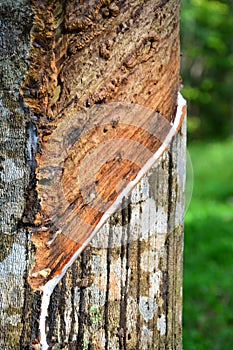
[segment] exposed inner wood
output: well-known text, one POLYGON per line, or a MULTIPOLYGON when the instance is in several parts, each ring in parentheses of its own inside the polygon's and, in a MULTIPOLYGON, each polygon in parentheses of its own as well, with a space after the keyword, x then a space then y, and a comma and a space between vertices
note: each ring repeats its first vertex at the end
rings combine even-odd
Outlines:
MULTIPOLYGON (((98 1, 68 1, 65 7, 64 1, 33 2, 35 21, 32 33, 31 66, 22 88, 24 99, 33 112, 39 134, 40 150, 37 156, 37 191, 41 207, 36 219, 33 238, 36 248, 36 263, 30 279, 30 285, 37 290, 49 279, 59 273, 77 249, 81 246, 104 213, 129 181, 133 179, 151 154, 155 153, 168 132, 169 127, 160 130, 156 122, 159 115, 169 121, 173 120, 176 109, 177 92, 179 87, 179 42, 178 38, 179 24, 179 8, 175 5, 176 1, 159 1, 143 1, 139 0, 120 2, 106 0, 98 1), (100 128, 90 128, 90 112, 95 104, 107 104, 112 102, 121 102, 141 105, 151 112, 144 116, 144 125, 149 125, 154 119, 158 137, 146 131, 143 127, 125 126, 123 122, 116 124, 114 112, 112 117, 113 123, 100 128), (77 180, 78 172, 86 156, 103 143, 121 138, 127 141, 126 147, 130 157, 130 162, 119 154, 114 157, 101 166, 95 178, 95 188, 101 196, 95 200, 95 193, 89 188, 81 187, 77 180), (64 133, 58 136, 65 137, 68 144, 61 147, 61 159, 54 157, 56 136, 56 131, 61 129, 65 124, 64 133), (140 161, 138 159, 140 152, 135 152, 133 141, 147 149, 140 161), (69 125, 71 119, 78 114, 79 118, 75 125, 69 125), (83 198, 83 192, 89 196, 89 203, 87 197, 83 198), (67 155, 62 154, 68 149, 67 155)), ((95 119, 101 124, 102 110, 96 109, 95 119)), ((94 169, 91 163, 86 175, 90 177, 94 169)), ((125 149, 121 143, 120 150, 125 149)), ((102 155, 97 152, 96 157, 102 155)))

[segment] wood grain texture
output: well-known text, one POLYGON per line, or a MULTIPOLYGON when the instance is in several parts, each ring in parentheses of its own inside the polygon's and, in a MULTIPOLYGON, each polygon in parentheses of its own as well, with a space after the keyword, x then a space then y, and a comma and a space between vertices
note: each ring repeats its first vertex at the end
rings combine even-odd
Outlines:
POLYGON ((138 105, 127 105, 120 103, 113 103, 88 110, 88 121, 79 133, 81 116, 72 116, 71 121, 67 118, 63 124, 57 127, 40 156, 39 161, 41 165, 37 175, 38 181, 37 191, 41 202, 40 223, 33 238, 34 242, 37 246, 36 265, 31 275, 30 283, 35 288, 40 288, 49 280, 60 274, 78 249, 85 246, 86 242, 101 222, 106 221, 109 216, 108 211, 115 211, 120 204, 119 197, 129 187, 125 196, 134 186, 133 182, 141 171, 147 172, 143 168, 152 159, 154 155, 161 147, 172 127, 168 121, 157 113, 138 105))
POLYGON ((82 3, 75 1, 68 1, 65 9, 62 1, 34 1, 35 20, 32 33, 31 66, 27 77, 23 85, 22 90, 26 103, 38 114, 38 125, 48 126, 43 134, 48 134, 58 119, 65 118, 67 114, 76 112, 78 108, 91 106, 96 103, 115 101, 123 101, 137 103, 158 111, 169 119, 173 117, 179 82, 178 76, 179 68, 179 7, 176 1, 149 1, 145 2, 139 0, 118 2, 119 13, 115 17, 111 13, 106 18, 103 9, 117 4, 113 1, 86 1, 82 3), (80 18, 80 12, 86 14, 93 24, 72 30, 67 29, 67 18, 80 18), (107 60, 101 55, 104 46, 111 54, 107 60))

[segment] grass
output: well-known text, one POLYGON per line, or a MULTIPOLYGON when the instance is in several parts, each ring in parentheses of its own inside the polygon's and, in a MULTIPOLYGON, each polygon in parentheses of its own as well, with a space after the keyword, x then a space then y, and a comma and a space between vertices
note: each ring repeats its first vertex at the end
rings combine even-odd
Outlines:
POLYGON ((184 350, 233 350, 233 141, 229 140, 221 143, 200 143, 192 145, 188 149, 192 160, 194 172, 194 186, 192 199, 185 217, 185 241, 184 264, 184 305, 183 328, 183 344, 184 350))

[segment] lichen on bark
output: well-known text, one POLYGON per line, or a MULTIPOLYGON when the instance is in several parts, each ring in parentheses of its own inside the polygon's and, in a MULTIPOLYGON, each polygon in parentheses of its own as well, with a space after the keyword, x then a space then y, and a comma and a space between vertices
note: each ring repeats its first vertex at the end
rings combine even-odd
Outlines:
POLYGON ((0 235, 1 243, 0 266, 0 347, 5 350, 18 349, 20 345, 20 338, 23 327, 23 316, 25 301, 25 273, 28 265, 27 244, 27 232, 23 226, 22 219, 25 208, 25 193, 28 185, 30 172, 27 157, 27 126, 29 118, 28 110, 24 104, 19 91, 29 66, 30 39, 29 35, 32 24, 32 13, 29 1, 0 1, 0 122, 1 163, 0 172, 0 194, 1 198, 0 215, 0 235))

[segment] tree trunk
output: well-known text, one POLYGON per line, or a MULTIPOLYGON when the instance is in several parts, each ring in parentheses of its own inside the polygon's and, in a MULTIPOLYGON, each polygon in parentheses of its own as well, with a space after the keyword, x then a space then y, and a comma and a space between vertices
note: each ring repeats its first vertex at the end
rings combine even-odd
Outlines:
MULTIPOLYGON (((44 169, 43 151, 54 137, 56 131, 74 115, 80 116, 83 110, 87 118, 80 121, 79 128, 85 128, 90 111, 97 105, 107 106, 114 102, 126 105, 135 105, 155 111, 169 123, 173 122, 177 113, 177 99, 179 87, 179 1, 131 0, 117 2, 108 0, 82 1, 38 1, 18 0, 0 2, 0 51, 1 168, 0 188, 1 194, 0 308, 0 349, 40 349, 40 328, 42 293, 39 289, 49 277, 44 272, 39 276, 31 270, 43 265, 47 253, 41 247, 48 238, 48 234, 43 232, 46 214, 57 208, 56 197, 53 205, 44 176, 38 178, 44 169)), ((182 324, 182 266, 185 160, 185 121, 167 151, 134 188, 128 199, 124 198, 121 208, 111 216, 54 289, 49 306, 46 324, 47 341, 52 349, 182 349, 181 332, 182 324)), ((101 107, 96 115, 100 119, 101 107)), ((65 254, 70 253, 67 245, 65 254)))

